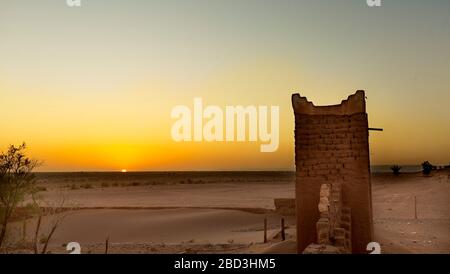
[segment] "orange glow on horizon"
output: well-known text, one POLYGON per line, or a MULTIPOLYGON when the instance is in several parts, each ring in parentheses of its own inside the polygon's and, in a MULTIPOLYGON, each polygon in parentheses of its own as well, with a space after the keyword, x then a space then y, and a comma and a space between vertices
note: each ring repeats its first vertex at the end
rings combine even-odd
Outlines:
POLYGON ((352 1, 309 1, 307 9, 301 0, 278 5, 262 1, 227 1, 199 7, 188 1, 133 1, 98 1, 103 2, 76 10, 48 1, 10 1, 0 9, 0 151, 4 151, 8 145, 26 142, 30 156, 44 162, 38 171, 80 171, 197 170, 294 170, 294 117, 291 104, 291 93, 299 93, 318 105, 338 104, 359 89, 366 90, 369 126, 383 128, 384 132, 370 132, 370 160, 372 165, 394 164, 415 165, 427 160, 436 165, 447 165, 450 160, 450 107, 449 50, 444 46, 450 44, 448 1, 416 1, 410 8, 422 16, 422 21, 404 11, 404 4, 392 1, 389 9, 372 9, 352 1), (175 105, 192 106, 195 97, 202 97, 205 105, 228 106, 247 105, 280 106, 279 149, 273 153, 259 153, 259 142, 173 142, 170 129, 175 121, 169 115, 175 105), (183 25, 166 21, 174 17, 174 11, 182 11, 183 25))

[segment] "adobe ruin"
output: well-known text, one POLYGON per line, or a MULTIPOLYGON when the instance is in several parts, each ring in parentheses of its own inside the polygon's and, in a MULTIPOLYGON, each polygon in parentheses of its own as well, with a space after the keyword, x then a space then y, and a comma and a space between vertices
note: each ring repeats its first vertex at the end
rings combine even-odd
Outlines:
POLYGON ((367 245, 373 238, 373 230, 368 133, 368 122, 364 91, 359 90, 338 105, 326 106, 316 106, 306 98, 296 94, 291 95, 295 118, 295 149, 296 183, 297 244, 299 253, 310 253, 312 249, 304 250, 311 244, 318 246, 329 246, 337 249, 341 253, 364 253, 367 245))

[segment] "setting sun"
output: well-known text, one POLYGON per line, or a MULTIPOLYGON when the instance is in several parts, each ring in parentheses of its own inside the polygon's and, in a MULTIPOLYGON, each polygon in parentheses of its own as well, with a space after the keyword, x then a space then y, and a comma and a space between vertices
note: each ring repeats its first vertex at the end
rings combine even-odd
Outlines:
POLYGON ((121 171, 122 173, 126 173, 128 171, 126 169, 122 169, 121 171))

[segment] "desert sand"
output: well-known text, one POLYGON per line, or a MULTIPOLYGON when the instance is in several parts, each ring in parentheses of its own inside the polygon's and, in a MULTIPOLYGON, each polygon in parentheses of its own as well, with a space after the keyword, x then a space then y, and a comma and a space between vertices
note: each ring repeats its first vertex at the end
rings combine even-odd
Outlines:
MULTIPOLYGON (((64 196, 67 204, 78 209, 63 213, 67 215, 52 237, 49 248, 51 253, 67 253, 64 246, 69 242, 79 242, 83 253, 104 253, 105 241, 109 238, 109 253, 295 253, 295 216, 279 216, 274 210, 273 198, 293 198, 295 187, 292 174, 268 174, 231 176, 227 173, 204 176, 200 173, 185 179, 167 177, 154 179, 130 178, 118 179, 106 178, 100 179, 99 174, 90 179, 72 174, 70 178, 39 176, 39 184, 45 190, 40 193, 46 205, 56 204, 64 196), (287 242, 280 242, 280 218, 286 219, 287 242), (268 243, 263 243, 263 227, 264 217, 268 220, 268 243)), ((450 253, 450 171, 437 171, 427 178, 419 173, 403 174, 396 176, 389 173, 372 174, 373 211, 375 230, 375 240, 381 244, 381 253, 450 253), (415 219, 414 196, 417 202, 417 219, 415 219)), ((28 242, 33 238, 36 218, 27 220, 25 237, 28 242)), ((43 218, 43 231, 47 230, 57 214, 43 218)), ((12 225, 18 232, 24 226, 20 221, 12 225)), ((16 252, 30 252, 23 249, 16 252)))

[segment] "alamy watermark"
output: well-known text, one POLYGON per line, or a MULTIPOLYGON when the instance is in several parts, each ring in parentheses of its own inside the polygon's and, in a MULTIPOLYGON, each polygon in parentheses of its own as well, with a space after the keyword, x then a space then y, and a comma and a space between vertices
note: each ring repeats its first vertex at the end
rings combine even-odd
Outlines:
POLYGON ((382 4, 382 0, 366 0, 367 5, 370 7, 380 7, 382 4))
POLYGON ((81 0, 66 0, 66 4, 70 7, 80 7, 81 5, 81 0))
POLYGON ((171 112, 171 118, 178 119, 173 125, 171 131, 172 139, 177 142, 183 141, 187 142, 192 141, 199 142, 203 141, 210 142, 244 142, 246 141, 253 142, 261 141, 260 152, 274 152, 278 149, 279 143, 279 106, 256 106, 252 105, 246 106, 226 106, 224 111, 221 107, 213 105, 203 106, 203 98, 194 98, 193 110, 189 106, 180 105, 174 107, 171 112))

